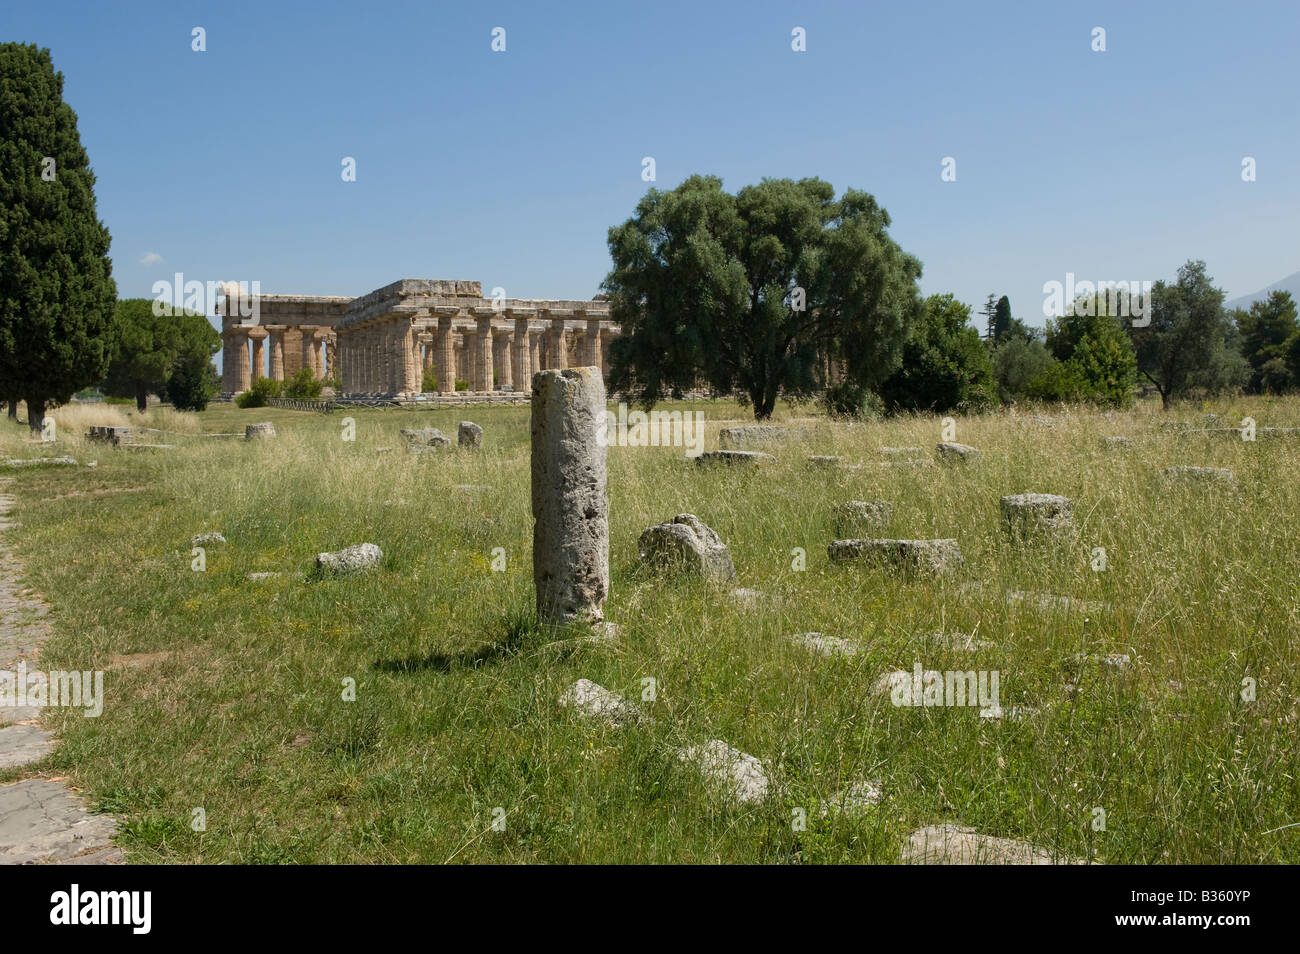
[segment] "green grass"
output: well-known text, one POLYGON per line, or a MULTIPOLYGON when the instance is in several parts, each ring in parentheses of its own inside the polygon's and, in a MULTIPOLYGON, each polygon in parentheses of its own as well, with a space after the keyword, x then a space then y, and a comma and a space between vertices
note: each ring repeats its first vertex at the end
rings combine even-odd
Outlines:
MULTIPOLYGON (((984 450, 973 467, 877 468, 880 444, 933 448, 941 422, 924 416, 848 426, 810 419, 807 434, 776 450, 778 464, 754 473, 699 469, 674 448, 611 448, 609 459, 612 588, 605 615, 621 627, 616 643, 596 646, 536 628, 532 616, 528 409, 360 410, 326 414, 217 406, 199 416, 204 432, 241 431, 248 421, 273 420, 280 437, 268 442, 175 435, 176 451, 148 453, 86 445, 65 430, 53 452, 99 460, 97 468, 15 472, 19 549, 29 580, 53 605, 54 635, 41 654, 44 668, 105 668, 116 655, 168 653, 141 666, 109 670, 102 718, 53 709, 44 717, 63 742, 38 770, 67 776, 101 808, 120 814, 129 862, 892 862, 911 829, 943 820, 1113 863, 1300 863, 1300 827, 1300 795, 1296 781, 1300 538, 1300 439, 1179 435, 1162 421, 1200 419, 1201 407, 1168 413, 1147 405, 1127 414, 1070 409, 1043 423, 1009 413, 957 420, 957 439, 984 450), (959 538, 967 566, 949 580, 899 579, 888 571, 830 566, 826 554, 834 503, 882 497, 895 506, 887 536, 959 538), (781 598, 778 603, 741 611, 717 588, 647 573, 636 565, 639 532, 680 512, 694 512, 729 543, 742 584, 781 598), (927 669, 1000 670, 1002 703, 1036 710, 1020 721, 980 722, 974 709, 899 709, 872 689, 881 673, 922 661, 927 669), (762 806, 733 807, 673 755, 677 747, 717 737, 764 760, 774 795, 762 806), (1081 532, 1075 544, 1014 546, 999 526, 998 497, 1029 490, 1072 497, 1081 532), (556 704, 563 689, 582 676, 625 695, 654 715, 653 725, 614 729, 586 723, 556 704), (398 428, 431 424, 452 435, 463 416, 485 427, 484 451, 418 460, 403 453, 398 428), (311 582, 313 554, 366 540, 384 549, 383 568, 365 577, 311 582), (1158 470, 1180 462, 1232 468, 1241 490, 1161 485, 1158 470), (855 779, 879 779, 884 801, 860 817, 821 816, 820 806, 855 779), (1012 588, 1108 602, 1112 608, 1089 618, 1004 601, 1012 588), (814 629, 864 643, 865 653, 828 660, 790 643, 787 635, 814 629), (1136 670, 1126 679, 1063 664, 1075 652, 1129 652, 1136 670), (921 649, 919 639, 932 630, 972 632, 994 645, 972 654, 921 649), (206 572, 191 571, 190 537, 218 529, 230 542, 208 548, 206 572), (853 471, 810 468, 808 454, 840 454, 869 466, 853 471), (1088 562, 1093 547, 1106 547, 1109 569, 1094 574, 1088 562), (1129 451, 1102 449, 1108 433, 1133 437, 1129 451), (1241 701, 1242 678, 1258 680, 1256 702, 1241 701), (340 440, 346 414, 357 420, 356 442, 340 440), (792 570, 793 548, 807 551, 807 571, 792 570), (655 679, 656 700, 640 703, 644 679, 655 679), (253 570, 284 574, 261 584, 244 579, 253 570), (190 830, 196 807, 206 811, 207 831, 190 830), (506 571, 491 571, 495 547, 506 550, 506 571), (1094 807, 1106 811, 1106 831, 1093 831, 1094 807), (356 680, 356 702, 343 701, 344 680, 356 680), (145 492, 59 495, 144 486, 145 492), (807 812, 807 830, 791 826, 796 808, 807 812)), ((1300 424, 1300 400, 1245 399, 1213 407, 1229 423, 1251 413, 1262 426, 1300 424)), ((734 404, 701 402, 711 447, 720 420, 746 418, 734 404)), ((0 438, 6 454, 33 456, 12 422, 0 438)))

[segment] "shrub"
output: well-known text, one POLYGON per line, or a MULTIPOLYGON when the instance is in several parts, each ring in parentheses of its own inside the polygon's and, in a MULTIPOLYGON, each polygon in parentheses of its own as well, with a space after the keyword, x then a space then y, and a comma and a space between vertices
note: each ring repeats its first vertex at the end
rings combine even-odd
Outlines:
POLYGON ((315 377, 312 369, 303 367, 297 371, 289 381, 285 382, 282 391, 284 397, 292 400, 307 401, 318 400, 322 390, 323 382, 315 377))
POLYGON ((266 406, 270 399, 281 397, 282 383, 265 377, 257 377, 249 390, 240 394, 236 400, 236 404, 241 408, 256 408, 266 406))
POLYGON ((821 404, 831 418, 851 419, 877 419, 883 415, 883 404, 879 396, 866 387, 846 381, 827 387, 821 399, 821 404))
POLYGON ((424 370, 422 380, 422 392, 437 392, 438 388, 436 372, 432 370, 424 370))

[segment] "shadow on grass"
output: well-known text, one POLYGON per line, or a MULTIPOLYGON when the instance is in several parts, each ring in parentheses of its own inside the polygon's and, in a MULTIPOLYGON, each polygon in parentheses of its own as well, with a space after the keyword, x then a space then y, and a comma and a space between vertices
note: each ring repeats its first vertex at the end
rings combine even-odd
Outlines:
POLYGON ((400 659, 376 660, 371 667, 377 671, 396 673, 411 673, 423 671, 448 672, 502 662, 518 654, 538 637, 549 633, 551 628, 540 625, 533 609, 516 607, 507 612, 501 622, 504 632, 499 640, 483 644, 475 648, 449 653, 435 651, 426 655, 414 654, 400 659))

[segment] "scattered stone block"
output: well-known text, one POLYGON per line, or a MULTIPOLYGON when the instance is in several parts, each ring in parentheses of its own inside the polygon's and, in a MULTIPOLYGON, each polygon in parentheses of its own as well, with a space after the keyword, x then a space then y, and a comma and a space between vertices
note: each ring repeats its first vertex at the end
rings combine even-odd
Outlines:
POLYGON ((372 570, 378 567, 383 557, 381 549, 376 545, 369 543, 363 543, 347 547, 339 551, 318 553, 316 557, 316 568, 319 572, 341 574, 372 570))
POLYGON ((844 458, 840 456, 830 455, 814 455, 807 458, 809 464, 817 467, 832 468, 837 468, 844 465, 844 458))
POLYGON ((1236 488, 1236 478, 1230 470, 1223 468, 1182 465, 1166 468, 1161 472, 1163 477, 1169 481, 1187 481, 1209 483, 1231 488, 1236 488))
POLYGON ((476 449, 481 447, 482 443, 483 430, 480 426, 470 421, 460 421, 458 429, 458 443, 462 448, 476 449))
POLYGON ((1096 615, 1111 609, 1110 604, 1104 602, 1088 601, 1059 595, 1035 593, 1024 591, 1009 591, 1006 595, 1007 604, 1027 602, 1042 610, 1064 612, 1076 612, 1088 615, 1096 615))
POLYGON ((791 635, 791 639, 811 650, 825 656, 856 656, 860 650, 857 644, 839 637, 826 635, 820 632, 809 632, 791 635))
POLYGON ((880 500, 871 501, 849 501, 836 507, 833 514, 834 533, 841 538, 857 537, 866 532, 879 529, 888 524, 892 517, 892 506, 888 501, 880 500))
POLYGON ((191 546, 201 546, 217 544, 224 544, 227 542, 223 535, 219 532, 205 532, 193 536, 191 542, 191 546))
POLYGON ((678 758, 683 761, 695 763, 708 782, 717 786, 733 800, 743 803, 761 802, 768 794, 769 782, 760 760, 753 756, 736 749, 721 740, 714 739, 700 745, 685 748, 678 751, 678 758))
POLYGON ((777 459, 771 455, 759 452, 738 450, 719 450, 704 452, 695 458, 698 466, 726 465, 731 466, 753 466, 774 463, 777 459))
POLYGON ((951 573, 961 567, 963 559, 957 539, 906 540, 898 539, 843 539, 833 541, 828 547, 828 555, 834 563, 855 563, 896 567, 906 571, 937 574, 951 573))
POLYGON ((276 438, 276 432, 273 423, 269 422, 261 422, 247 425, 245 431, 245 439, 250 440, 276 438))
POLYGON ((70 457, 48 457, 27 459, 11 458, 0 462, 0 466, 8 468, 22 468, 44 466, 77 466, 77 459, 70 457))
POLYGON ((87 440, 105 442, 116 446, 131 439, 131 428, 124 426, 91 425, 85 436, 87 440))
POLYGON ((1103 447, 1109 449, 1126 449, 1132 447, 1133 443, 1131 439, 1125 436, 1114 435, 1103 437, 1102 442, 1103 447))
POLYGON ((559 701, 561 706, 577 710, 581 715, 604 722, 616 728, 642 719, 642 714, 638 708, 623 697, 583 677, 573 684, 561 694, 559 701))
POLYGON ((730 600, 741 608, 752 609, 769 602, 771 598, 762 591, 750 588, 738 587, 729 591, 728 596, 730 600))
POLYGON ((673 567, 701 575, 711 581, 724 583, 734 581, 736 574, 729 550, 717 533, 692 514, 676 515, 672 521, 649 528, 642 533, 638 542, 641 561, 649 565, 673 567))
POLYGON ((962 865, 981 864, 1026 865, 1086 864, 1084 860, 1066 856, 1021 840, 988 836, 973 829, 947 824, 924 826, 912 832, 902 850, 901 861, 910 864, 949 864, 962 865))
POLYGON ((936 445, 936 451, 939 461, 947 463, 971 463, 978 459, 981 452, 977 449, 968 445, 955 442, 941 442, 936 445))
POLYGON ((1035 493, 1007 495, 1001 498, 1001 511, 1004 525, 1013 539, 1024 540, 1046 536, 1062 536, 1070 534, 1076 529, 1070 500, 1060 495, 1035 493))
POLYGON ((1067 657, 1064 663, 1067 670, 1076 672, 1090 666, 1094 666, 1109 672, 1125 674, 1133 671, 1133 665, 1130 655, 1121 653, 1093 654, 1082 653, 1067 657))
POLYGON ((824 819, 833 812, 847 816, 858 816, 878 805, 882 797, 882 791, 878 781, 860 780, 854 782, 830 800, 822 804, 821 815, 824 819))
POLYGON ((719 433, 719 447, 723 449, 734 449, 757 445, 764 445, 783 441, 790 435, 787 427, 772 425, 752 425, 723 428, 719 433))
POLYGON ((532 377, 531 410, 531 507, 534 520, 533 565, 538 617, 544 624, 599 623, 603 618, 603 605, 609 590, 609 540, 606 457, 605 387, 600 371, 594 366, 540 371, 532 377))
POLYGON ((280 571, 267 571, 263 572, 251 572, 245 575, 247 580, 255 582, 263 582, 281 576, 280 571))
POLYGON ((442 449, 451 447, 451 442, 439 429, 432 427, 417 429, 400 429, 399 436, 406 442, 409 451, 414 448, 427 449, 442 449))

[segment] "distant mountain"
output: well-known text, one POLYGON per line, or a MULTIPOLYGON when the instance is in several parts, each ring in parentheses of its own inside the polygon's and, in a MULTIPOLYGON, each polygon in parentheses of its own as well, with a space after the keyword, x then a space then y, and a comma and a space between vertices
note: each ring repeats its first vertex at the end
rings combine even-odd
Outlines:
POLYGON ((1225 302, 1225 309, 1239 308, 1248 309, 1252 303, 1266 299, 1271 292, 1277 290, 1288 291, 1296 301, 1300 303, 1300 270, 1276 283, 1254 293, 1225 302))

